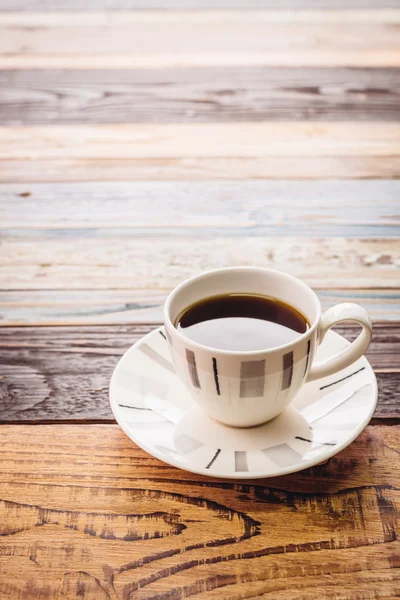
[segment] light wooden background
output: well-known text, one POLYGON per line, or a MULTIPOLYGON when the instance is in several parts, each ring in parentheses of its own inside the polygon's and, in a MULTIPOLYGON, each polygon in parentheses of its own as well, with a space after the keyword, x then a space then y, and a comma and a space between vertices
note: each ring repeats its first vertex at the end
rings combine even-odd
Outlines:
MULTIPOLYGON (((0 600, 253 600, 365 600, 400 597, 399 495, 400 277, 400 2, 396 0, 99 0, 0 0, 0 600), (292 476, 243 484, 199 477, 164 465, 134 446, 114 423, 108 404, 108 381, 118 359, 129 346, 161 321, 163 300, 175 284, 205 268, 248 264, 278 268, 300 277, 315 288, 325 308, 341 301, 358 301, 370 311, 376 330, 368 356, 379 380, 379 404, 369 427, 350 447, 325 464, 292 476)), ((339 328, 351 340, 356 328, 339 328)))

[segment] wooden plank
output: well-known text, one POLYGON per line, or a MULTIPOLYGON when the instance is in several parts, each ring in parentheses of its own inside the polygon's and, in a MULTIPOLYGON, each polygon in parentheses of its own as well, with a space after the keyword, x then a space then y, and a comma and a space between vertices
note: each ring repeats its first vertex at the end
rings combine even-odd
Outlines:
MULTIPOLYGON (((387 24, 396 25, 400 19, 400 11, 397 4, 395 8, 342 10, 332 7, 327 10, 287 11, 266 9, 254 11, 243 9, 237 9, 216 11, 206 10, 187 11, 176 10, 169 12, 165 10, 133 11, 128 10, 114 11, 109 9, 101 10, 92 4, 92 10, 68 11, 0 11, 0 26, 22 27, 42 27, 44 35, 52 27, 67 29, 78 27, 94 28, 99 27, 117 27, 122 29, 128 25, 135 27, 140 40, 144 39, 147 32, 142 27, 154 27, 161 30, 160 35, 166 34, 167 28, 176 27, 178 32, 184 30, 186 26, 190 27, 190 34, 208 30, 213 42, 217 41, 217 34, 209 29, 213 26, 218 26, 221 35, 232 42, 237 35, 235 28, 238 24, 243 26, 243 40, 250 44, 259 43, 251 39, 251 27, 262 36, 262 26, 274 25, 286 25, 293 28, 297 25, 311 26, 324 24, 338 28, 340 24, 345 25, 363 25, 367 24, 378 27, 383 27, 387 24)), ((285 45, 288 41, 303 40, 302 32, 297 30, 294 40, 281 40, 280 44, 285 45)), ((280 32, 274 30, 272 40, 278 39, 280 32)), ((78 54, 80 48, 76 47, 69 50, 78 54)), ((354 35, 350 41, 357 45, 357 39, 354 35)), ((61 40, 61 44, 67 45, 65 40, 61 40)), ((161 44, 161 37, 155 43, 161 44)), ((149 40, 144 41, 150 48, 149 40)), ((396 32, 391 32, 396 40, 396 32)), ((346 34, 342 28, 341 36, 346 34)), ((169 36, 176 32, 169 31, 169 36)), ((85 43, 82 39, 77 44, 85 43)), ((2 41, 6 48, 7 41, 2 41)))
POLYGON ((265 10, 312 9, 342 9, 346 10, 357 9, 371 9, 398 8, 398 0, 282 0, 278 3, 274 0, 98 0, 94 3, 82 4, 81 0, 0 0, 0 11, 82 11, 86 12, 90 11, 107 10, 117 11, 138 10, 216 10, 227 9, 265 10))
POLYGON ((400 155, 400 124, 395 122, 350 123, 310 122, 271 122, 251 123, 203 123, 83 125, 17 126, 0 127, 0 157, 2 161, 13 159, 106 159, 170 159, 195 157, 217 159, 241 158, 312 157, 363 157, 380 156, 391 157, 400 155))
MULTIPOLYGON (((370 426, 348 447, 327 463, 294 474, 261 480, 247 480, 244 484, 240 481, 220 480, 190 473, 165 464, 141 450, 114 424, 88 426, 84 428, 80 425, 61 426, 56 424, 32 427, 27 425, 1 425, 1 432, 3 453, 0 474, 2 500, 7 500, 7 483, 15 490, 20 484, 20 494, 29 492, 26 487, 30 485, 32 494, 36 485, 64 483, 81 487, 92 486, 94 498, 97 486, 105 485, 111 492, 111 488, 129 488, 133 490, 146 486, 148 490, 163 489, 178 492, 190 489, 193 496, 205 499, 222 500, 226 492, 232 495, 232 502, 236 493, 244 494, 241 500, 244 504, 250 499, 262 503, 275 500, 278 513, 287 503, 272 495, 273 490, 298 493, 306 497, 315 494, 334 495, 349 488, 380 485, 384 488, 392 484, 394 491, 398 486, 400 464, 398 460, 399 426, 370 426), (371 452, 375 453, 377 460, 371 460, 371 452), (53 461, 57 456, 58 465, 53 461)), ((108 501, 108 512, 118 508, 108 501)), ((260 519, 264 510, 259 507, 260 519)))
POLYGON ((175 470, 146 455, 132 444, 116 425, 85 427, 84 436, 80 426, 1 427, 3 453, 0 478, 1 539, 0 544, 0 594, 14 600, 62 597, 76 598, 76 590, 84 590, 85 599, 125 598, 132 600, 166 600, 193 595, 203 600, 251 597, 293 600, 300 596, 328 600, 334 597, 396 597, 399 583, 398 567, 399 435, 398 427, 370 427, 350 446, 327 464, 291 476, 259 482, 221 482, 175 470))
POLYGON ((234 67, 324 68, 398 68, 400 65, 399 50, 369 49, 367 44, 363 50, 344 49, 341 53, 337 49, 316 52, 310 49, 299 52, 291 51, 281 51, 276 55, 272 49, 262 53, 244 53, 236 54, 231 52, 208 54, 162 54, 154 56, 148 55, 133 59, 131 54, 108 55, 104 54, 36 54, 28 55, 20 53, 8 53, 0 54, 0 69, 5 70, 28 69, 32 70, 39 69, 81 69, 85 70, 94 69, 119 69, 126 70, 131 68, 148 70, 153 69, 163 69, 221 67, 225 68, 234 67))
POLYGON ((192 69, 114 70, 4 70, 0 75, 0 120, 2 124, 84 123, 163 122, 303 120, 309 121, 362 120, 394 121, 400 118, 400 69, 262 68, 209 67, 192 69))
MULTIPOLYGON (((129 290, 32 290, 0 291, 0 327, 12 325, 55 325, 133 323, 160 323, 163 318, 163 304, 169 290, 140 290, 133 288, 129 290)), ((325 290, 314 288, 320 299, 324 310, 335 304, 342 302, 355 302, 363 305, 374 320, 400 320, 400 289, 389 290, 379 289, 351 290, 345 289, 325 290)))
MULTIPOLYGON (((44 327, 2 328, 0 334, 1 375, 0 382, 0 395, 1 399, 0 422, 25 422, 107 420, 113 419, 109 406, 108 393, 109 379, 120 356, 135 342, 155 326, 143 324, 139 325, 121 325, 94 327, 44 327)), ((396 323, 376 323, 373 340, 367 355, 377 374, 379 391, 379 402, 375 415, 375 419, 400 417, 400 408, 397 396, 400 380, 400 356, 397 350, 400 339, 400 326, 396 323)), ((350 339, 355 339, 357 327, 341 327, 336 329, 350 339)))
POLYGON ((56 229, 57 236, 88 235, 104 236, 115 235, 117 228, 119 237, 148 236, 185 236, 192 235, 204 237, 225 235, 234 236, 284 236, 351 237, 400 237, 400 212, 399 208, 400 182, 395 180, 343 181, 278 181, 258 181, 125 182, 41 184, 0 184, 0 226, 2 238, 44 237, 53 236, 56 229))
POLYGON ((343 179, 398 178, 400 171, 400 158, 397 154, 393 156, 340 156, 328 157, 312 156, 253 158, 201 158, 195 157, 179 158, 109 159, 92 158, 88 159, 34 159, 0 160, 0 183, 12 183, 16 181, 27 184, 34 182, 105 181, 189 180, 218 179, 242 180, 247 179, 343 179))
POLYGON ((400 128, 398 123, 374 122, 366 123, 265 122, 259 123, 134 124, 127 125, 10 126, 0 127, 0 182, 93 180, 136 179, 144 180, 175 179, 213 179, 272 178, 276 179, 366 177, 392 178, 398 176, 400 165, 400 128))
POLYGON ((274 268, 290 273, 302 279, 312 286, 331 289, 344 288, 356 290, 363 288, 400 288, 399 263, 400 239, 370 239, 279 237, 220 237, 216 239, 197 237, 119 237, 117 232, 112 236, 102 237, 73 234, 71 238, 59 237, 56 231, 53 237, 4 238, 0 255, 0 278, 4 290, 17 290, 132 289, 141 290, 145 289, 164 290, 171 289, 185 279, 203 270, 227 266, 250 265, 274 268))
POLYGON ((399 67, 400 36, 399 32, 400 10, 380 10, 252 11, 243 10, 221 11, 180 11, 176 12, 154 11, 133 12, 0 13, 0 52, 3 56, 0 63, 1 68, 161 68, 165 67, 262 65, 267 66, 312 66, 399 67))

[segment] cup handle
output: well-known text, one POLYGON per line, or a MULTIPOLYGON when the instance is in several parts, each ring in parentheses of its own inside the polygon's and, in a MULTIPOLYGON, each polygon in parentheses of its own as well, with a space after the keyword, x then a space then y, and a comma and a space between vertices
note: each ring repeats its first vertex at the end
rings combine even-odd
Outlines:
POLYGON ((330 328, 336 324, 343 321, 353 321, 361 325, 362 330, 357 338, 347 347, 335 356, 312 364, 306 380, 308 382, 330 375, 347 367, 363 356, 370 344, 372 336, 372 324, 369 316, 366 310, 362 307, 353 303, 344 303, 335 306, 329 309, 321 316, 319 326, 319 343, 321 343, 325 335, 330 328))

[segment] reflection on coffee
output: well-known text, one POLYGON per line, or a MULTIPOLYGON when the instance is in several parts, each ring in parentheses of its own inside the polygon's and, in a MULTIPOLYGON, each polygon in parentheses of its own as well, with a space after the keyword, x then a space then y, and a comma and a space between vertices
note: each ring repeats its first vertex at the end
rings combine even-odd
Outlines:
POLYGON ((178 317, 175 322, 175 327, 184 335, 191 340, 212 348, 231 351, 252 351, 265 350, 286 344, 293 341, 307 331, 309 324, 306 318, 298 310, 278 299, 268 296, 245 293, 230 293, 206 298, 199 301, 186 308, 178 317))

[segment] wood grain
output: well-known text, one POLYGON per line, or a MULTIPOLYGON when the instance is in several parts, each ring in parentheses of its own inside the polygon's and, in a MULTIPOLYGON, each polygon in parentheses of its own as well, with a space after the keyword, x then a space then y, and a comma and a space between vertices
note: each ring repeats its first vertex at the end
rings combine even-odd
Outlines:
POLYGON ((122 158, 56 159, 18 159, 12 160, 0 159, 0 183, 11 183, 18 182, 28 184, 35 182, 103 181, 140 180, 175 180, 232 179, 242 180, 247 179, 330 179, 335 178, 346 179, 397 178, 400 171, 400 158, 397 154, 390 156, 337 156, 329 157, 311 156, 255 158, 202 158, 195 157, 126 159, 122 158))
POLYGON ((23 126, 0 127, 0 157, 1 161, 13 159, 23 160, 60 159, 132 159, 141 160, 162 158, 167 159, 187 158, 226 159, 233 158, 270 159, 282 157, 350 157, 400 157, 400 124, 383 122, 362 123, 272 122, 255 123, 251 123, 129 124, 23 126))
MULTIPOLYGON (((0 326, 0 600, 267 600, 367 600, 399 597, 400 377, 399 178, 400 168, 400 6, 397 0, 248 0, 102 0, 86 3, 75 0, 0 0, 0 326), (159 323, 165 295, 179 281, 204 269, 233 264, 273 266, 300 276, 316 288, 324 307, 343 301, 360 302, 376 318, 397 320, 377 322, 368 356, 378 378, 379 401, 372 423, 353 444, 325 464, 294 475, 244 484, 199 477, 167 466, 138 449, 114 423, 107 396, 111 372, 124 351, 159 323)), ((344 326, 338 330, 353 340, 357 328, 344 326)))
MULTIPOLYGON (((47 327, 3 328, 0 333, 1 376, 0 381, 0 422, 78 421, 93 420, 112 420, 108 397, 109 380, 119 357, 135 342, 155 326, 143 324, 128 326, 119 325, 96 327, 47 327)), ((392 323, 380 323, 375 325, 373 341, 367 356, 377 373, 379 392, 379 402, 374 418, 392 418, 400 416, 397 392, 400 381, 400 356, 397 350, 400 340, 400 326, 392 323)), ((338 328, 349 339, 354 339, 358 329, 354 327, 338 328)))
POLYGON ((98 0, 94 3, 83 4, 78 0, 0 0, 0 11, 20 12, 33 11, 80 11, 85 12, 103 10, 121 11, 132 10, 193 10, 244 9, 248 10, 261 9, 285 10, 292 9, 302 10, 307 9, 370 9, 398 8, 398 0, 282 0, 278 3, 274 0, 98 0))
POLYGON ((169 290, 188 277, 207 269, 239 265, 250 265, 274 268, 297 276, 312 286, 332 289, 343 288, 356 290, 372 287, 383 289, 400 287, 399 268, 400 239, 364 239, 281 237, 276 238, 260 237, 231 237, 205 238, 194 236, 170 238, 164 237, 119 237, 118 232, 111 236, 87 236, 84 231, 82 235, 42 237, 33 235, 24 239, 5 237, 0 255, 0 276, 4 290, 14 290, 133 289, 169 290))
MULTIPOLYGON (((111 289, 97 290, 28 290, 0 291, 0 327, 12 325, 60 325, 155 323, 161 322, 163 318, 163 305, 169 290, 139 289, 131 289, 115 290, 111 289)), ((373 320, 400 320, 400 289, 376 289, 372 288, 355 290, 347 289, 319 289, 314 287, 324 310, 340 302, 358 302, 367 309, 373 320)))
POLYGON ((103 182, 48 184, 0 184, 0 223, 1 235, 12 239, 35 236, 49 237, 57 230, 57 236, 89 235, 106 236, 115 235, 117 228, 119 237, 148 236, 178 237, 190 235, 205 237, 225 235, 234 236, 255 236, 360 237, 400 237, 400 181, 395 180, 279 181, 223 181, 158 182, 103 182))
POLYGON ((400 164, 400 129, 396 123, 376 122, 365 123, 263 122, 264 123, 150 124, 120 125, 16 126, 0 127, 0 182, 13 182, 132 179, 148 180, 173 179, 215 179, 272 178, 276 179, 366 177, 392 178, 398 175, 400 164))
POLYGON ((0 115, 2 124, 85 123, 162 122, 205 122, 287 120, 320 120, 393 121, 400 118, 400 69, 278 68, 260 68, 210 67, 193 69, 135 70, 51 69, 31 70, 4 70, 0 75, 0 115))
POLYGON ((218 482, 176 470, 146 455, 129 441, 118 427, 113 425, 82 428, 78 426, 2 426, 4 449, 0 477, 1 540, 0 545, 0 594, 14 600, 52 598, 79 597, 78 590, 84 599, 169 600, 180 597, 227 600, 243 598, 298 598, 299 590, 305 598, 333 599, 339 597, 395 597, 398 590, 398 504, 400 499, 399 446, 395 427, 369 427, 351 446, 324 465, 283 478, 252 482, 218 482), (368 460, 373 448, 376 460, 368 460))
POLYGON ((147 68, 202 66, 250 66, 395 67, 400 66, 400 11, 394 10, 353 11, 349 10, 313 11, 263 11, 233 10, 229 11, 183 11, 179 12, 149 11, 130 12, 0 13, 0 67, 7 68, 147 68))

